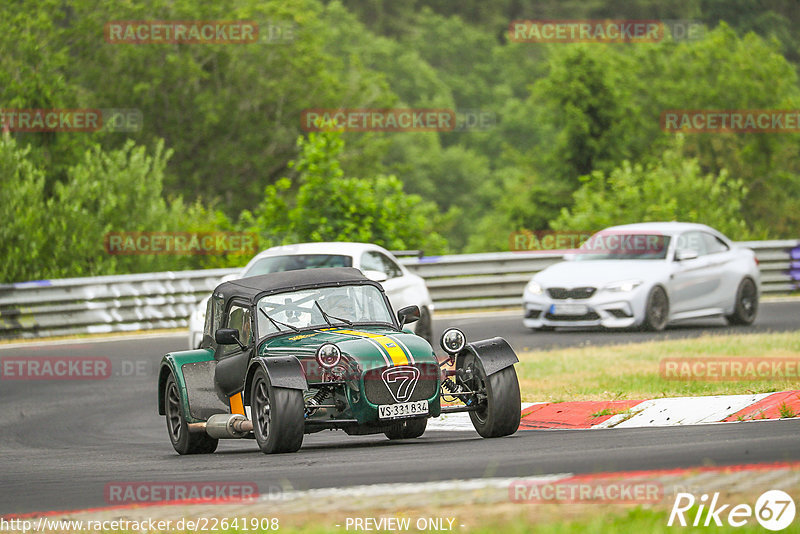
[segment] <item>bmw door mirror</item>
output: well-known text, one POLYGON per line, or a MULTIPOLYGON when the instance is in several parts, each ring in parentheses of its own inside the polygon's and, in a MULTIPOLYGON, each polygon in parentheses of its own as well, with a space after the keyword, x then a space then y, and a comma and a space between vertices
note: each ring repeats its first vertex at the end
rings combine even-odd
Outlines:
POLYGON ((401 329, 404 325, 419 321, 421 314, 419 307, 415 305, 411 305, 400 309, 397 313, 401 329))
POLYGON ((694 259, 698 257, 697 251, 689 249, 682 249, 676 251, 675 256, 675 261, 684 261, 694 259))

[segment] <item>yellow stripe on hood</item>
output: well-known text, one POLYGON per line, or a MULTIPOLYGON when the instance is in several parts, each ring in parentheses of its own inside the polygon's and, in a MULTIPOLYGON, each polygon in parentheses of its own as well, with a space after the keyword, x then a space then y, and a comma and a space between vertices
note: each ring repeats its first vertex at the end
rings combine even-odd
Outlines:
POLYGON ((387 353, 391 359, 394 365, 408 365, 410 362, 408 355, 402 349, 399 343, 390 337, 385 335, 359 331, 338 329, 334 332, 372 339, 380 345, 387 353))

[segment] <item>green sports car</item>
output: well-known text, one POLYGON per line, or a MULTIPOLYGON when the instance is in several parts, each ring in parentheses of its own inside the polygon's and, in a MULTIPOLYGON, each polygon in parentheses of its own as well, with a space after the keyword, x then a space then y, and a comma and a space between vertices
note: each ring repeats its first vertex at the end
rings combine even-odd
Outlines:
POLYGON ((483 438, 513 435, 520 423, 520 392, 514 365, 519 359, 502 337, 469 343, 458 329, 445 330, 440 342, 448 357, 438 359, 429 342, 402 328, 420 317, 417 306, 402 308, 395 317, 381 286, 353 268, 324 268, 274 273, 219 284, 209 300, 203 340, 199 349, 166 354, 162 359, 158 381, 158 411, 165 416, 169 438, 179 454, 212 453, 221 439, 254 438, 263 453, 295 452, 300 448, 305 434, 327 429, 341 429, 351 435, 383 433, 390 439, 416 438, 424 433, 429 416, 468 411, 474 427, 483 438))

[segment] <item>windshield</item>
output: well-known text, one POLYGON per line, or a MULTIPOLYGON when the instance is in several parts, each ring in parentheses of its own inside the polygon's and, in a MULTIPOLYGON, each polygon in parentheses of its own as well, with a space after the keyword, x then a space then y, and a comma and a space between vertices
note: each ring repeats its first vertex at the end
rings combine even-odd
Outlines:
POLYGON ((579 260, 658 260, 666 258, 670 240, 669 236, 658 234, 624 233, 613 232, 600 232, 595 234, 582 244, 574 259, 579 260))
POLYGON ((301 255, 290 255, 266 257, 257 261, 249 268, 244 272, 242 277, 248 277, 277 272, 327 267, 352 267, 352 260, 351 256, 327 254, 303 254, 301 255))
POLYGON ((372 285, 356 285, 358 286, 327 287, 268 295, 258 301, 258 329, 259 337, 279 332, 288 332, 311 328, 322 328, 334 325, 350 325, 358 323, 392 323, 392 317, 380 290, 372 285))

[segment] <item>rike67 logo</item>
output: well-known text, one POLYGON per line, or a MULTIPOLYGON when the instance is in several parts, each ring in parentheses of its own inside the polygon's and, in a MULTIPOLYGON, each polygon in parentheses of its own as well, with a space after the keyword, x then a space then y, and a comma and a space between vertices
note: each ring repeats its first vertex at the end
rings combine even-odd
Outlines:
POLYGON ((754 508, 747 504, 719 504, 719 493, 715 491, 710 500, 708 494, 702 494, 698 500, 691 493, 678 493, 670 514, 667 525, 671 526, 675 525, 686 526, 691 522, 692 526, 722 526, 726 523, 733 527, 740 527, 751 522, 753 516, 763 528, 773 531, 779 531, 785 529, 793 522, 796 512, 794 500, 786 492, 779 490, 768 490, 757 498, 754 508), (697 509, 692 522, 690 512, 697 504, 697 509))

